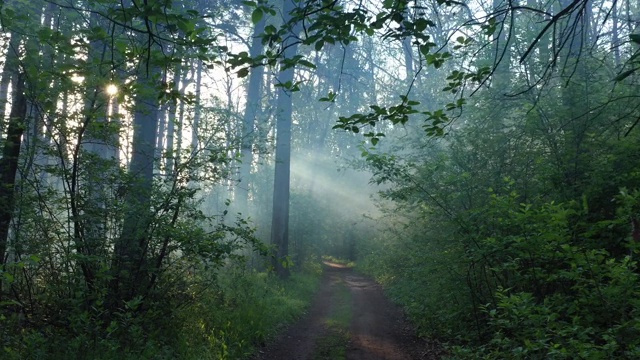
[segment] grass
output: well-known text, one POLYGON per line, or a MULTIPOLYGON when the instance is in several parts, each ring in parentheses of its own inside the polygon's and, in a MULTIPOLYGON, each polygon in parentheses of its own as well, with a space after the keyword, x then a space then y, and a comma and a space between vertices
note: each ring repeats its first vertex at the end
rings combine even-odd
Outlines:
POLYGON ((283 281, 264 273, 246 271, 241 273, 228 273, 220 278, 220 291, 209 298, 209 302, 201 303, 196 312, 201 314, 184 323, 187 327, 184 340, 185 348, 180 358, 189 359, 243 359, 254 353, 255 345, 263 344, 275 336, 282 327, 298 319, 305 311, 319 284, 320 271, 292 273, 290 279, 283 281))

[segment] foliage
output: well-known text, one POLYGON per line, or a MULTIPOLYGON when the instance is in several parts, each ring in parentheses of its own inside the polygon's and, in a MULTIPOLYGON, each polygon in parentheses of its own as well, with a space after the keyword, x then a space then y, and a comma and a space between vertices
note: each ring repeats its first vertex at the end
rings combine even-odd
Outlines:
MULTIPOLYGON (((487 326, 483 331, 489 340, 475 355, 479 358, 636 358, 640 347, 638 340, 639 303, 635 300, 640 289, 637 263, 632 259, 638 254, 632 247, 627 254, 616 258, 600 247, 593 248, 590 239, 599 238, 599 232, 626 225, 630 214, 623 208, 613 221, 596 222, 586 231, 583 217, 585 209, 579 204, 543 204, 538 207, 515 203, 508 197, 496 197, 488 217, 494 236, 480 237, 477 248, 470 248, 466 254, 471 264, 469 281, 487 326), (500 213, 501 219, 490 215, 500 213)), ((632 202, 637 205, 638 197, 632 202)))
POLYGON ((453 233, 444 226, 439 226, 437 231, 431 228, 426 232, 423 227, 416 226, 421 223, 415 218, 408 224, 401 224, 396 220, 395 225, 383 231, 374 239, 365 245, 359 246, 359 252, 357 268, 373 277, 385 287, 392 300, 403 305, 405 311, 416 327, 417 335, 450 339, 469 331, 469 325, 473 321, 470 310, 471 306, 468 294, 459 290, 465 287, 464 265, 459 263, 461 249, 453 240, 453 233))
POLYGON ((69 313, 68 333, 63 333, 51 326, 45 326, 38 329, 20 329, 20 323, 26 321, 15 315, 2 318, 3 359, 39 358, 44 359, 71 358, 114 359, 118 358, 131 359, 147 358, 160 359, 238 359, 251 354, 255 346, 263 344, 275 335, 282 326, 300 316, 306 307, 318 284, 320 271, 319 265, 309 267, 307 271, 293 274, 291 279, 285 282, 267 274, 246 270, 245 265, 240 262, 228 266, 225 272, 211 277, 211 271, 204 267, 190 269, 176 276, 177 287, 183 287, 182 291, 174 290, 151 310, 142 314, 135 311, 141 302, 133 302, 108 324, 103 324, 96 318, 94 309, 69 313), (21 337, 16 337, 11 331, 19 331, 21 337), (124 343, 119 336, 127 337, 128 341, 124 343))
POLYGON ((283 326, 295 320, 303 314, 319 283, 320 268, 317 264, 313 266, 308 266, 304 272, 294 272, 288 280, 281 280, 270 274, 247 270, 242 266, 235 266, 219 276, 215 285, 200 289, 203 297, 202 301, 180 310, 181 326, 178 336, 180 343, 178 357, 186 359, 237 359, 247 357, 255 351, 255 347, 263 345, 274 337, 283 326))
POLYGON ((387 186, 379 201, 385 210, 386 230, 371 244, 359 247, 359 256, 365 258, 361 266, 385 284, 393 298, 403 305, 423 335, 442 337, 449 342, 455 358, 505 358, 536 359, 559 358, 634 358, 638 356, 638 268, 637 264, 638 164, 634 155, 638 148, 634 122, 618 105, 637 106, 637 99, 626 95, 634 88, 618 85, 614 92, 593 85, 604 84, 602 68, 592 71, 589 81, 576 75, 570 85, 549 90, 532 104, 530 93, 498 104, 496 94, 489 91, 477 97, 473 112, 465 115, 466 121, 442 139, 409 138, 407 142, 388 152, 367 148, 362 152, 376 183, 387 186), (600 112, 577 110, 590 107, 604 109, 600 112))
MULTIPOLYGON (((193 140, 194 148, 177 147, 164 152, 152 145, 143 162, 132 166, 140 145, 149 146, 149 141, 136 135, 141 129, 131 124, 146 115, 149 124, 160 105, 171 102, 192 105, 192 97, 185 92, 173 91, 165 79, 188 59, 210 60, 213 38, 207 34, 203 15, 197 11, 173 6, 171 1, 155 1, 143 4, 100 1, 69 7, 37 1, 22 10, 23 2, 7 2, 1 9, 0 23, 12 42, 6 56, 9 60, 3 70, 3 84, 11 88, 13 98, 20 87, 9 86, 24 76, 30 111, 28 117, 8 119, 26 130, 23 143, 2 139, 2 146, 21 148, 18 184, 4 184, 7 174, 3 172, 1 185, 16 197, 15 205, 1 204, 11 216, 9 236, 1 238, 3 252, 0 256, 0 342, 4 358, 112 358, 126 356, 133 358, 175 358, 181 309, 203 300, 193 290, 206 287, 220 270, 243 251, 267 254, 267 249, 254 235, 254 230, 244 219, 230 220, 223 211, 205 214, 197 182, 219 183, 229 170, 228 143, 219 137, 219 114, 203 115, 193 140), (105 85, 119 81, 117 94, 106 95, 105 85)), ((154 127, 145 134, 155 143, 154 127)))
MULTIPOLYGON (((292 144, 313 154, 322 150, 340 157, 359 140, 354 136, 328 135, 329 126, 318 126, 322 117, 339 119, 334 128, 362 134, 376 147, 387 137, 394 155, 363 148, 364 157, 385 202, 388 228, 374 237, 369 226, 354 222, 350 208, 335 210, 354 199, 345 191, 325 200, 301 187, 292 198, 295 263, 302 268, 323 254, 352 259, 357 245, 365 268, 391 287, 391 294, 406 306, 422 332, 460 341, 459 353, 490 357, 633 357, 637 351, 636 296, 639 159, 636 74, 638 37, 630 14, 637 13, 637 5, 628 4, 625 24, 615 2, 574 1, 476 4, 442 0, 423 6, 408 0, 384 0, 377 7, 333 1, 286 2, 296 10, 278 19, 280 2, 248 1, 240 3, 160 0, 121 2, 107 0, 81 1, 69 6, 48 1, 5 1, 0 10, 0 26, 4 34, 1 96, 11 110, 0 126, 19 130, 21 136, 0 138, 4 150, 21 150, 19 159, 2 158, 2 237, 0 244, 0 344, 6 358, 86 357, 176 358, 232 358, 246 355, 249 343, 266 341, 276 320, 301 309, 303 296, 285 294, 283 284, 232 263, 251 253, 268 254, 248 220, 229 218, 218 189, 234 187, 239 143, 251 157, 252 143, 239 139, 232 82, 228 82, 226 103, 205 106, 201 74, 205 68, 237 68, 240 78, 258 65, 288 71, 292 79, 275 84, 268 73, 263 98, 245 101, 260 103, 261 139, 285 132, 272 130, 275 88, 299 92, 293 122, 298 128, 292 144), (266 47, 265 52, 231 54, 232 42, 240 38, 248 19, 265 30, 257 39, 266 47), (404 79, 393 67, 404 54, 404 79), (118 94, 107 95, 105 86, 118 83, 118 94), (300 52, 285 59, 285 50, 300 46, 300 52), (204 202, 216 202, 216 211, 205 211, 204 202), (478 94, 470 102, 468 87, 478 94)), ((249 196, 255 209, 267 208, 269 179, 261 174, 249 196)), ((269 159, 259 154, 257 170, 269 159)), ((331 181, 334 193, 342 185, 331 181)), ((242 159, 252 167, 254 159, 242 159)))
MULTIPOLYGON (((186 217, 174 220, 158 216, 149 244, 158 258, 164 250, 170 254, 139 289, 139 295, 113 309, 108 291, 112 276, 107 259, 97 255, 90 257, 74 256, 61 263, 55 261, 59 254, 48 247, 56 244, 56 236, 65 235, 59 224, 49 222, 48 233, 52 236, 50 245, 42 242, 40 223, 48 217, 23 218, 22 239, 25 246, 18 262, 7 264, 2 272, 4 285, 15 293, 13 300, 4 302, 0 307, 7 332, 2 335, 5 351, 19 358, 29 357, 33 351, 39 351, 41 358, 57 358, 69 353, 88 354, 97 358, 102 354, 130 354, 133 358, 144 355, 147 351, 169 351, 167 342, 174 337, 176 324, 180 322, 178 313, 181 309, 202 301, 194 288, 207 287, 210 281, 205 278, 227 264, 228 258, 238 258, 236 254, 252 236, 252 230, 241 222, 234 226, 225 225, 218 220, 205 217, 194 205, 184 201, 182 208, 186 217), (81 280, 81 273, 65 271, 65 267, 75 257, 95 270, 92 287, 88 288, 81 280), (204 278, 193 276, 194 272, 203 274, 204 278), (207 222, 213 226, 206 231, 207 222), (31 244, 39 246, 27 248, 31 244)), ((22 206, 33 206, 23 199, 22 206)), ((71 251, 67 248, 60 247, 60 251, 71 251)))

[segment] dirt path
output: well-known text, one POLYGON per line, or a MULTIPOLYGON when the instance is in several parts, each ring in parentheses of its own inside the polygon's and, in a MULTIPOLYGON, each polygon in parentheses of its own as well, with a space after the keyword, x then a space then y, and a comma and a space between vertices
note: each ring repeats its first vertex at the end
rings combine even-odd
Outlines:
POLYGON ((260 350, 254 360, 335 360, 339 359, 356 360, 398 360, 419 359, 436 360, 443 351, 436 345, 416 338, 411 327, 400 310, 384 297, 381 287, 370 279, 355 273, 352 269, 334 263, 325 263, 325 270, 319 292, 316 296, 307 315, 297 323, 292 326, 274 343, 260 350))

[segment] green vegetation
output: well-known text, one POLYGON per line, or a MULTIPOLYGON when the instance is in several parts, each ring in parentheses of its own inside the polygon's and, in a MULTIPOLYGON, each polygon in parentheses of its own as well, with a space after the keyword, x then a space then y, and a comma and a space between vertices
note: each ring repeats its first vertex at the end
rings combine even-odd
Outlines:
POLYGON ((238 269, 221 277, 219 288, 211 294, 195 308, 184 310, 185 326, 180 335, 182 345, 179 358, 192 359, 239 359, 254 353, 254 344, 264 344, 273 338, 283 326, 297 319, 304 313, 319 283, 320 270, 318 266, 314 271, 293 273, 289 280, 280 280, 266 274, 238 269), (195 319, 192 314, 199 314, 195 319))
MULTIPOLYGON (((494 359, 640 358, 640 95, 640 2, 613 0, 437 1, 397 0, 369 1, 76 0, 72 3, 43 0, 4 0, 0 5, 0 342, 0 359, 140 359, 241 359, 302 312, 318 282, 320 257, 351 267, 354 261, 384 284, 417 324, 420 334, 448 341, 453 357, 494 359)), ((318 356, 341 358, 348 333, 347 295, 341 291, 318 356)))
MULTIPOLYGON (((71 358, 108 359, 241 359, 253 353, 255 345, 263 344, 274 337, 282 327, 300 317, 308 305, 319 283, 320 269, 318 265, 303 272, 295 272, 289 280, 280 280, 271 275, 248 270, 242 265, 232 265, 217 277, 206 283, 191 286, 179 303, 174 311, 143 318, 127 313, 109 325, 107 330, 115 337, 92 338, 90 332, 61 334, 50 328, 42 328, 37 331, 23 332, 20 337, 3 337, 13 342, 3 343, 2 359, 42 358, 65 359, 71 358), (122 348, 124 342, 114 335, 120 330, 131 336, 126 348, 122 348), (161 318, 171 313, 171 317, 161 318)), ((95 325, 82 313, 72 314, 70 320, 74 327, 83 327, 88 330, 95 325)), ((10 331, 19 319, 2 318, 3 331, 10 331)))
MULTIPOLYGON (((367 154, 378 179, 394 184, 384 195, 393 202, 387 214, 387 224, 372 243, 363 244, 358 251, 365 256, 361 268, 388 286, 391 295, 406 308, 422 335, 437 337, 449 342, 454 358, 565 359, 637 358, 640 350, 640 287, 638 257, 640 194, 637 189, 639 169, 637 133, 622 137, 619 129, 608 124, 608 116, 616 116, 617 109, 611 108, 607 115, 576 118, 552 100, 541 100, 536 106, 546 109, 544 115, 549 124, 570 118, 576 128, 547 140, 539 127, 540 112, 522 112, 518 106, 528 109, 532 104, 515 102, 499 110, 502 114, 525 115, 519 122, 492 117, 496 112, 487 108, 487 119, 479 112, 469 117, 471 123, 477 115, 483 120, 452 132, 450 139, 433 142, 421 156, 402 158, 376 154, 367 154)), ((589 95, 596 97, 599 93, 594 89, 589 95)))

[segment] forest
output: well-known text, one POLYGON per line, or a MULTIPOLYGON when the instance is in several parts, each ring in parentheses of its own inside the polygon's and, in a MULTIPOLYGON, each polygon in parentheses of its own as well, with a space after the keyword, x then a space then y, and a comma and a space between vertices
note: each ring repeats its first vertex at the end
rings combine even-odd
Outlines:
POLYGON ((0 359, 255 359, 296 321, 313 312, 313 303, 329 278, 338 283, 332 312, 338 316, 321 327, 334 335, 308 359, 359 359, 344 349, 356 343, 348 302, 359 293, 344 286, 372 278, 412 325, 407 338, 438 344, 430 359, 640 359, 640 2, 627 0, 37 0, 0 1, 0 304, 0 359))

